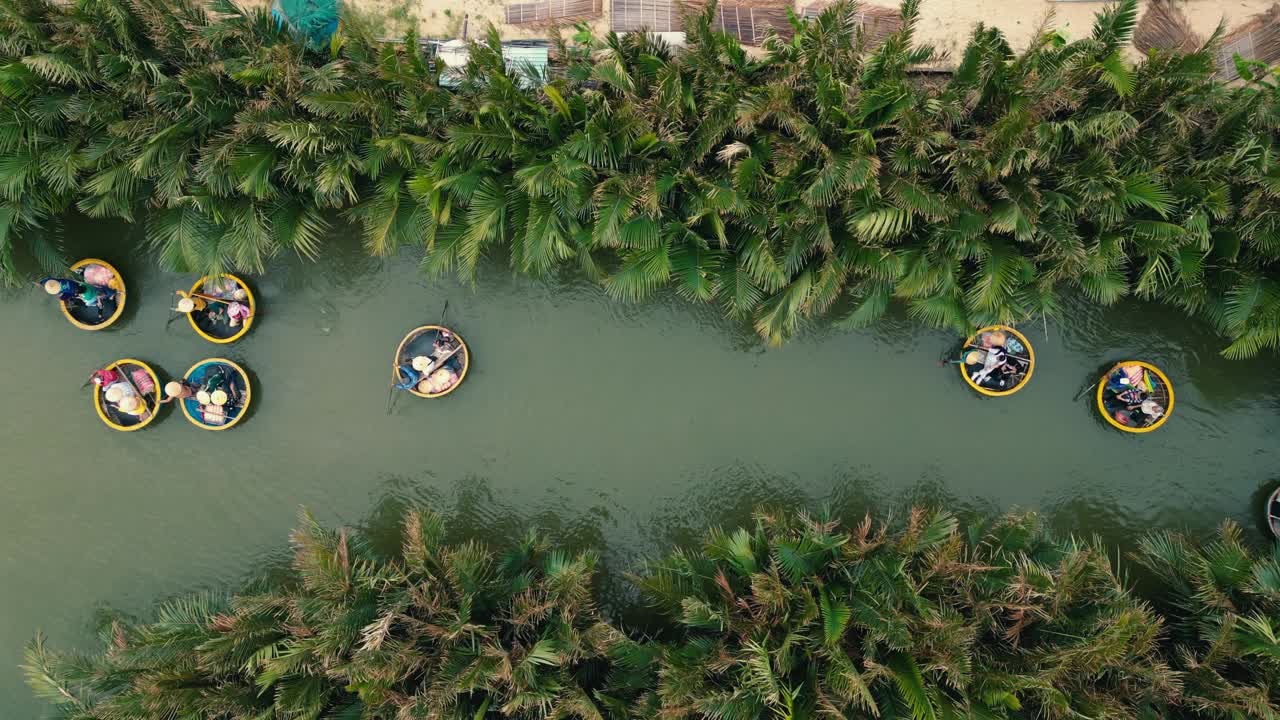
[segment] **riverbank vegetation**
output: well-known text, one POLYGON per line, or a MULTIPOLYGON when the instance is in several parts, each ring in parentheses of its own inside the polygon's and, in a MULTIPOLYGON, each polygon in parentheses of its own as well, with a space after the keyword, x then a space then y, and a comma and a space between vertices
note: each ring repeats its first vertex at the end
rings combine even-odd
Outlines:
POLYGON ((1252 552, 1229 523, 1209 543, 1161 532, 1141 540, 1125 563, 1144 575, 1138 586, 1121 575, 1109 552, 1094 542, 1052 536, 1031 514, 976 521, 963 528, 945 512, 916 511, 889 525, 866 519, 854 526, 797 513, 760 511, 750 527, 709 531, 699 547, 676 550, 629 577, 654 614, 639 629, 614 622, 595 603, 595 554, 557 549, 535 535, 499 549, 450 538, 440 517, 412 510, 402 517, 399 547, 355 530, 328 531, 306 515, 293 537, 292 569, 230 595, 207 593, 165 602, 149 621, 108 615, 101 626, 102 650, 89 654, 56 653, 38 636, 27 648, 25 668, 29 682, 61 718, 104 720, 298 718, 527 718, 743 720, 829 718, 1273 718, 1280 715, 1280 555, 1252 552))
POLYGON ((1227 356, 1243 357, 1280 344, 1280 163, 1275 152, 1280 103, 1274 72, 1239 62, 1243 83, 1229 87, 1214 79, 1213 41, 1198 53, 1155 53, 1134 65, 1123 54, 1137 18, 1136 0, 1124 0, 1100 13, 1090 36, 1071 40, 1049 30, 1016 55, 998 30, 979 26, 948 76, 936 81, 912 73, 934 53, 912 42, 918 0, 902 4, 903 29, 875 48, 864 45, 851 4, 840 3, 757 56, 711 28, 707 14, 691 17, 684 52, 642 36, 578 38, 557 48, 557 69, 544 75, 504 65, 496 33, 475 47, 460 83, 446 90, 415 38, 383 44, 349 21, 325 48, 306 48, 266 14, 218 0, 206 8, 181 0, 0 0, 0 264, 12 277, 19 250, 56 265, 58 220, 68 211, 145 223, 146 243, 168 269, 261 271, 277 252, 322 255, 327 226, 340 215, 359 224, 371 254, 423 246, 427 271, 473 277, 486 254, 508 258, 513 270, 541 276, 569 266, 601 282, 616 297, 635 301, 665 287, 753 322, 762 337, 780 343, 808 316, 833 314, 854 327, 874 322, 896 300, 924 323, 961 328, 1052 313, 1063 289, 1109 304, 1128 296, 1155 299, 1208 319, 1228 338, 1227 356))

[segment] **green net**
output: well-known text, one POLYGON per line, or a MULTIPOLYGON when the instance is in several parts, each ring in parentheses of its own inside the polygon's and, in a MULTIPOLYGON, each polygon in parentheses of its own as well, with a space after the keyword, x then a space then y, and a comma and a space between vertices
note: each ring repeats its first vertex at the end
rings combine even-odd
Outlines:
POLYGON ((339 20, 338 0, 273 0, 272 13, 280 22, 284 23, 295 33, 304 38, 313 47, 325 46, 338 28, 339 20))

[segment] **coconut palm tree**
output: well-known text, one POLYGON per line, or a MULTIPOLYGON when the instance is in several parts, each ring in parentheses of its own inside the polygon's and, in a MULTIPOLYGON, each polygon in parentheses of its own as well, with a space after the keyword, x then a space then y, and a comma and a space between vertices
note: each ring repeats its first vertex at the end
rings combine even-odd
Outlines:
POLYGON ((1152 611, 1128 595, 1099 547, 1051 539, 1032 517, 1012 517, 962 535, 954 518, 944 513, 913 511, 900 529, 877 528, 870 519, 849 530, 830 520, 790 514, 760 513, 754 528, 712 532, 700 549, 676 552, 647 568, 636 581, 653 604, 685 632, 662 650, 657 691, 667 712, 679 717, 784 718, 871 716, 924 718, 973 717, 1128 717, 1176 687, 1175 678, 1158 656, 1160 624, 1152 611))
POLYGON ((1217 34, 1196 52, 1153 55, 1131 65, 1122 52, 1137 22, 1137 0, 1119 0, 1098 13, 1091 36, 1071 41, 1045 28, 1018 54, 997 29, 977 27, 949 79, 929 82, 914 71, 936 57, 915 39, 919 0, 902 3, 899 30, 874 46, 860 33, 856 3, 841 1, 753 53, 714 27, 715 3, 686 17, 688 47, 679 52, 642 33, 596 38, 584 29, 557 48, 557 72, 508 67, 496 31, 476 45, 455 87, 446 88, 412 33, 401 43, 381 43, 351 16, 326 47, 298 38, 263 10, 195 0, 0 0, 0 270, 12 280, 20 251, 51 267, 59 262, 58 224, 66 211, 145 222, 147 244, 169 269, 261 271, 281 251, 316 257, 330 222, 339 213, 358 223, 373 255, 422 245, 425 271, 475 277, 485 255, 505 255, 516 271, 544 275, 570 264, 622 300, 637 301, 669 287, 693 301, 715 302, 773 343, 783 342, 808 318, 838 312, 849 327, 870 324, 897 301, 923 323, 957 329, 1054 313, 1063 289, 1107 305, 1129 296, 1160 300, 1210 320, 1231 342, 1224 353, 1237 358, 1280 346, 1275 137, 1280 91, 1266 67, 1241 61, 1239 87, 1214 80, 1217 34))
POLYGON ((602 619, 593 602, 594 556, 551 549, 534 534, 499 555, 475 543, 447 544, 443 521, 433 514, 410 510, 404 517, 402 549, 389 558, 376 553, 359 532, 324 529, 307 513, 292 537, 295 553, 291 574, 270 583, 255 583, 233 597, 203 594, 162 604, 154 621, 138 623, 115 617, 103 629, 103 652, 90 656, 51 654, 39 635, 28 647, 25 667, 30 684, 66 718, 154 718, 193 717, 235 720, 268 717, 392 718, 576 717, 588 720, 624 716, 636 684, 625 672, 611 673, 609 655, 618 650, 624 657, 633 643, 602 619))
POLYGON ((1165 712, 1166 717, 1207 718, 1249 717, 1280 718, 1280 650, 1280 553, 1280 546, 1272 546, 1267 553, 1256 553, 1245 545, 1240 528, 1228 520, 1211 542, 1199 542, 1180 534, 1164 532, 1151 535, 1140 542, 1132 558, 1150 573, 1155 584, 1150 595, 1156 608, 1167 618, 1171 633, 1169 659, 1181 676, 1181 703, 1165 712))

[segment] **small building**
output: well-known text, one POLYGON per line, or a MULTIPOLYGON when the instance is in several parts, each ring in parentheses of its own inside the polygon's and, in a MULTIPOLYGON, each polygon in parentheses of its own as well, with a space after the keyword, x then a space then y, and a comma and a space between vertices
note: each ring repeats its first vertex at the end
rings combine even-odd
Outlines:
MULTIPOLYGON (((550 43, 545 40, 512 40, 502 42, 502 52, 507 69, 520 72, 530 69, 543 76, 549 63, 550 43)), ((445 42, 433 41, 436 61, 442 63, 440 85, 444 87, 455 87, 459 84, 461 74, 470 58, 470 45, 467 41, 456 39, 445 42)))

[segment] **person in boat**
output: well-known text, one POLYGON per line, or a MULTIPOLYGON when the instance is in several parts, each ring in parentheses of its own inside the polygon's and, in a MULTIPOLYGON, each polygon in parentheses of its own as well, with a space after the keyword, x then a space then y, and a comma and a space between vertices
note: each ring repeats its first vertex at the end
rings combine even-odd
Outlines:
POLYGON ((1122 390, 1116 394, 1116 399, 1121 402, 1132 407, 1137 407, 1142 404, 1145 395, 1139 390, 1130 386, 1123 386, 1129 389, 1122 390))
POLYGON ((243 289, 233 279, 226 277, 219 277, 206 280, 202 288, 203 294, 220 299, 243 299, 243 295, 240 297, 236 297, 237 293, 243 293, 243 289))
POLYGON ((166 397, 159 402, 165 404, 178 400, 184 400, 193 397, 199 388, 186 382, 185 380, 175 380, 167 383, 164 388, 166 397))
POLYGON ((51 277, 43 279, 41 283, 49 294, 57 295, 60 300, 67 300, 69 295, 88 306, 101 306, 102 301, 113 301, 116 296, 116 291, 108 287, 68 279, 51 277))
POLYGON ((104 312, 104 301, 113 301, 116 296, 116 291, 106 287, 97 286, 68 279, 48 277, 39 282, 50 295, 55 295, 61 301, 73 306, 80 305, 97 309, 100 319, 104 312))
POLYGON ((435 394, 442 393, 454 386, 458 382, 459 376, 451 367, 441 367, 430 374, 424 382, 430 388, 426 392, 430 394, 435 394))
POLYGON ((239 407, 240 403, 240 395, 230 372, 223 365, 215 365, 207 374, 203 389, 197 391, 197 399, 202 405, 209 404, 220 406, 228 405, 232 408, 239 407))
POLYGON ((103 392, 103 396, 107 403, 121 413, 132 416, 140 420, 145 420, 149 415, 146 404, 132 385, 124 381, 117 381, 107 386, 103 392))
POLYGON ((104 265, 93 263, 73 271, 71 271, 75 274, 87 284, 99 287, 108 288, 115 277, 114 273, 104 265))
POLYGON ((146 396, 156 388, 149 372, 141 368, 136 368, 128 374, 133 383, 125 381, 118 367, 93 371, 90 377, 90 382, 99 387, 106 389, 117 383, 127 388, 127 392, 139 392, 146 396))
POLYGON ((180 290, 176 292, 180 297, 176 307, 177 311, 186 314, 203 311, 207 308, 207 303, 204 299, 194 295, 189 295, 180 290))
POLYGON ((77 300, 84 288, 84 284, 75 280, 62 278, 47 277, 38 282, 48 294, 56 296, 60 302, 72 302, 77 300))
POLYGON ((425 356, 416 356, 407 364, 398 365, 398 373, 401 379, 393 387, 403 390, 417 390, 423 393, 428 393, 425 377, 435 365, 435 359, 425 356))
POLYGON ((433 344, 433 354, 435 358, 443 358, 453 353, 458 346, 459 343, 456 337, 449 331, 441 328, 433 344))
POLYGON ((228 304, 226 311, 226 317, 229 326, 233 328, 237 327, 252 315, 248 306, 238 301, 233 301, 228 304))
POLYGON ((96 386, 101 387, 108 386, 122 379, 118 371, 114 369, 100 369, 94 371, 90 377, 90 382, 96 386))
POLYGON ((1152 399, 1146 399, 1140 404, 1139 408, 1145 417, 1147 425, 1153 424, 1164 415, 1164 408, 1152 399))

